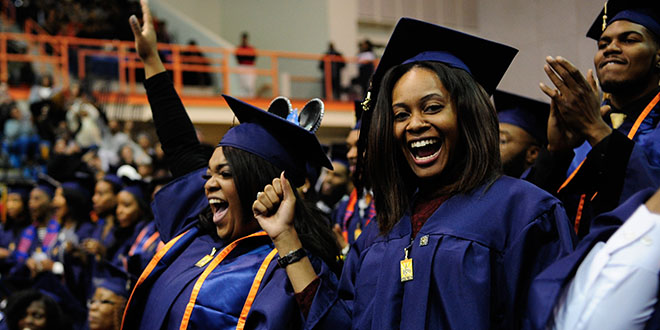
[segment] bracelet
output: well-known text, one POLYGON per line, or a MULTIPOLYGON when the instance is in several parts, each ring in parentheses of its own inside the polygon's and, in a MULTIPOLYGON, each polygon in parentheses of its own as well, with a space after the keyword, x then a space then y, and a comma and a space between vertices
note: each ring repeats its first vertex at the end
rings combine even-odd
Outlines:
POLYGON ((294 251, 291 251, 283 257, 279 257, 277 261, 279 265, 281 268, 285 268, 289 265, 296 262, 301 260, 302 258, 307 256, 306 252, 305 252, 304 248, 300 248, 294 251))

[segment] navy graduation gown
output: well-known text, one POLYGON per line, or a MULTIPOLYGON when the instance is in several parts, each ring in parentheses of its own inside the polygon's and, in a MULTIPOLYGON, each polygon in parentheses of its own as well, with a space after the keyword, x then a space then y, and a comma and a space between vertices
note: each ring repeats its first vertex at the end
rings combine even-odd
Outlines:
POLYGON ((628 115, 623 123, 608 136, 592 148, 587 142, 574 150, 574 156, 570 155, 541 157, 533 167, 538 167, 528 179, 552 193, 557 194, 564 204, 570 218, 577 222, 579 238, 587 235, 591 220, 599 214, 610 211, 637 192, 646 188, 657 188, 660 184, 660 130, 658 126, 660 119, 660 103, 656 103, 641 123, 631 141, 627 136, 645 107, 652 105, 654 97, 660 92, 659 88, 621 110, 628 115), (566 180, 583 161, 585 161, 570 182, 562 190, 557 189, 566 180))
MULTIPOLYGON (((352 329, 419 329, 428 328, 451 329, 519 329, 525 310, 528 288, 532 278, 547 266, 573 249, 573 237, 569 221, 560 202, 550 195, 526 182, 508 177, 500 177, 487 190, 485 185, 468 194, 455 195, 443 203, 426 222, 412 242, 410 215, 409 211, 386 236, 379 235, 377 226, 369 226, 349 251, 340 282, 338 298, 331 311, 334 315, 327 318, 327 322, 339 322, 351 319, 352 329), (400 279, 400 262, 404 257, 404 247, 412 246, 409 256, 413 261, 413 280, 402 283, 400 279)), ((320 290, 328 289, 321 284, 320 290)))
MULTIPOLYGON (((207 169, 199 169, 173 181, 158 192, 152 206, 161 237, 175 234, 150 263, 138 282, 129 301, 124 320, 124 329, 176 329, 180 327, 196 283, 212 262, 199 267, 194 266, 201 258, 210 253, 214 246, 217 250, 215 257, 227 244, 212 234, 204 232, 198 225, 199 213, 209 205, 203 193, 201 174, 207 169)), ((188 323, 188 328, 235 328, 256 274, 267 256, 274 251, 271 239, 265 235, 246 239, 238 243, 234 250, 210 272, 199 288, 188 323)), ((317 294, 317 299, 324 302, 304 319, 300 312, 291 286, 284 269, 280 268, 274 252, 270 261, 265 264, 265 271, 246 319, 245 327, 251 329, 271 329, 312 328, 326 315, 335 291, 330 289, 317 294)), ((310 259, 323 284, 336 288, 337 280, 327 266, 313 255, 310 259)))
POLYGON ((360 217, 359 206, 358 207, 359 201, 352 202, 351 198, 353 194, 356 194, 355 188, 354 190, 349 198, 341 201, 332 213, 331 216, 333 223, 339 224, 343 231, 346 230, 346 237, 348 244, 352 245, 360 234, 368 224, 375 221, 375 212, 373 209, 373 201, 371 201, 368 207, 364 211, 364 215, 360 217))
MULTIPOLYGON (((596 243, 607 241, 612 234, 633 214, 636 209, 654 193, 654 189, 645 189, 634 195, 611 212, 605 213, 594 219, 589 235, 581 240, 575 251, 554 263, 538 275, 531 284, 528 302, 528 318, 525 322, 525 329, 545 329, 553 314, 554 308, 569 281, 573 278, 582 261, 591 250, 596 243)), ((645 329, 660 329, 660 313, 656 312, 660 309, 660 299, 655 306, 655 311, 645 329)))

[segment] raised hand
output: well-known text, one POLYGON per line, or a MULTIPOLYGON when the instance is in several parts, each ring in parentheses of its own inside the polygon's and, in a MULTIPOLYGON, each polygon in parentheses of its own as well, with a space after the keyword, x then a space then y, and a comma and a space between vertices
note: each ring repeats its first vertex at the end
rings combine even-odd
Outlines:
POLYGON ((293 192, 291 185, 282 172, 279 178, 275 178, 272 183, 266 186, 263 191, 259 193, 252 207, 254 215, 263 230, 265 230, 277 246, 278 241, 292 239, 297 240, 297 236, 293 224, 296 198, 293 192))
POLYGON ((544 70, 556 88, 554 89, 542 83, 540 85, 541 90, 552 99, 556 110, 555 116, 559 117, 569 131, 582 135, 590 144, 594 145, 611 133, 611 129, 602 118, 603 114, 610 110, 608 106, 601 109, 597 85, 591 69, 586 79, 572 63, 561 57, 553 58, 547 56, 544 70))
POLYGON ((547 133, 548 143, 547 149, 552 152, 562 152, 571 150, 579 146, 585 141, 583 136, 572 131, 568 128, 559 114, 559 110, 557 110, 554 100, 551 100, 550 113, 548 119, 547 133))
POLYGON ((148 78, 158 73, 166 71, 158 54, 157 45, 157 39, 150 10, 148 4, 148 0, 140 0, 141 6, 143 23, 142 28, 137 18, 134 14, 129 19, 129 23, 135 39, 135 47, 138 54, 144 63, 145 65, 145 76, 148 78))

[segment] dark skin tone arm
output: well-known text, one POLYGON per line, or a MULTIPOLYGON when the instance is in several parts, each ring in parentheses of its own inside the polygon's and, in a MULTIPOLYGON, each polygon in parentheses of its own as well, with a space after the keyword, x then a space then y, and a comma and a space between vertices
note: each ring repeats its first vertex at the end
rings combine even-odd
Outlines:
POLYGON ((566 151, 578 146, 586 139, 593 147, 613 131, 603 120, 603 116, 611 110, 609 106, 600 106, 598 88, 593 74, 593 70, 589 70, 586 79, 582 74, 572 63, 561 57, 547 57, 544 70, 554 85, 555 89, 541 82, 540 89, 551 98, 551 112, 548 124, 548 137, 549 141, 548 150, 553 151, 566 151))

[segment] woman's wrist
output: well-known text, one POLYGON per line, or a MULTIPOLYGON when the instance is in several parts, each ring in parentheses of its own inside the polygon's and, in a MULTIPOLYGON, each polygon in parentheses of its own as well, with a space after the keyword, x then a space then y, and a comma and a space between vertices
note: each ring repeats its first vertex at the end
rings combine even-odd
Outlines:
POLYGON ((278 251, 279 256, 282 257, 286 255, 291 251, 294 251, 302 248, 302 244, 294 227, 290 229, 282 232, 275 238, 273 238, 273 242, 278 251))
POLYGON ((160 59, 158 54, 156 53, 155 55, 151 56, 147 57, 149 58, 143 60, 145 73, 145 79, 147 79, 159 73, 166 71, 165 67, 160 59))

